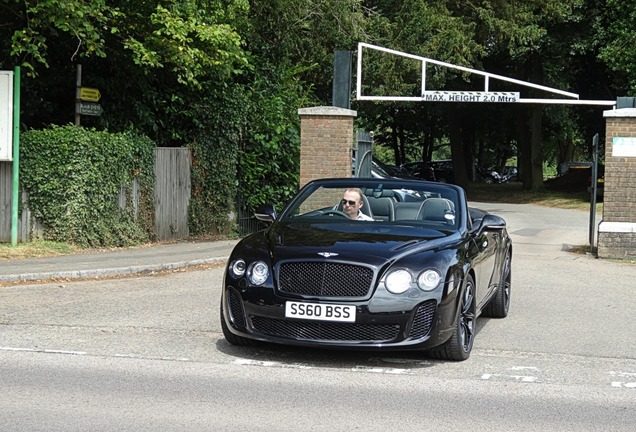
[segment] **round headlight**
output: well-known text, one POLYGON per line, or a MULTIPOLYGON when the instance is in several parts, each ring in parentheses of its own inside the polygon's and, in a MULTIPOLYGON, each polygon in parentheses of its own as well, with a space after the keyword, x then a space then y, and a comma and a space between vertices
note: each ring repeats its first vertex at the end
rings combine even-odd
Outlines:
POLYGON ((262 285, 267 279, 269 275, 269 269, 266 263, 262 261, 258 261, 251 264, 248 270, 248 278, 250 282, 254 285, 262 285))
POLYGON ((422 272, 418 277, 417 281, 418 285, 422 290, 426 291, 430 291, 436 288, 439 284, 441 280, 441 275, 435 270, 430 269, 422 272))
POLYGON ((231 275, 235 278, 237 278, 241 277, 245 274, 246 268, 246 264, 244 260, 240 259, 238 259, 231 264, 230 271, 231 275))
POLYGON ((405 292, 409 289, 411 285, 412 279, 411 273, 404 269, 400 269, 393 271, 387 275, 385 282, 386 287, 388 291, 394 294, 400 294, 405 292))

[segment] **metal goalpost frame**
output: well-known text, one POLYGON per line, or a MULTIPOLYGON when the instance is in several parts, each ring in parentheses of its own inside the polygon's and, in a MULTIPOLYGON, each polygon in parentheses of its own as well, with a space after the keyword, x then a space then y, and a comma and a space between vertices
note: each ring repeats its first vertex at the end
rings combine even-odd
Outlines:
MULTIPOLYGON (((391 49, 360 42, 358 42, 356 88, 356 100, 383 101, 430 101, 423 95, 439 94, 440 96, 451 93, 481 96, 495 95, 499 93, 510 95, 512 92, 489 92, 490 79, 506 82, 540 90, 569 98, 551 99, 511 97, 507 100, 481 100, 485 102, 503 102, 549 104, 586 105, 615 106, 617 100, 580 100, 578 94, 520 80, 452 64, 391 49), (421 90, 422 96, 366 96, 362 94, 362 74, 363 52, 364 48, 383 52, 410 59, 421 61, 421 90), (426 87, 426 68, 428 64, 454 69, 459 71, 466 72, 484 77, 484 91, 480 92, 436 90, 428 91, 426 87)), ((467 102, 476 102, 480 100, 456 100, 467 102)))

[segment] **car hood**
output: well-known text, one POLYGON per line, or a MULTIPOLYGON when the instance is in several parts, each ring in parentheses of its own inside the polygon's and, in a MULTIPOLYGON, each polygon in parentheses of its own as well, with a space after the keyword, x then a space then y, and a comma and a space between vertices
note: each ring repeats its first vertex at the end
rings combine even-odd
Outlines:
POLYGON ((423 228, 357 222, 353 223, 331 224, 277 223, 263 233, 268 252, 273 261, 293 259, 322 259, 324 253, 331 254, 331 258, 336 260, 364 262, 373 265, 381 265, 389 260, 399 259, 402 255, 444 247, 456 242, 459 237, 458 232, 445 232, 423 228))

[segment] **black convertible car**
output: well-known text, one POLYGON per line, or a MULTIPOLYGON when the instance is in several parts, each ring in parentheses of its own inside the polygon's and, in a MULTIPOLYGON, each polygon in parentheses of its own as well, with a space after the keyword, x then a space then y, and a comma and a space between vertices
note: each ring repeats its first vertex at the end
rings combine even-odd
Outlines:
POLYGON ((279 215, 270 204, 258 210, 257 218, 271 223, 268 228, 242 239, 231 253, 224 277, 221 305, 221 324, 226 341, 236 345, 250 345, 254 340, 301 346, 356 349, 425 350, 440 359, 461 360, 469 358, 475 337, 476 319, 479 315, 502 318, 508 314, 510 302, 512 245, 503 218, 468 206, 464 190, 457 186, 417 180, 348 178, 315 180, 304 187, 279 215))

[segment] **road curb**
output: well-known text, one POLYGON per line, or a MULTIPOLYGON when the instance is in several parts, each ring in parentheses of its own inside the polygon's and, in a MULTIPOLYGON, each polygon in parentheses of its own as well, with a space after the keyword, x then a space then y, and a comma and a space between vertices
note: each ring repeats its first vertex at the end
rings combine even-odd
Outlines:
POLYGON ((215 257, 217 258, 201 259, 160 264, 153 264, 112 268, 49 272, 26 273, 18 274, 0 275, 0 282, 14 282, 35 281, 55 279, 79 279, 99 277, 119 276, 153 272, 166 271, 189 267, 211 264, 215 264, 227 261, 228 257, 215 257))

